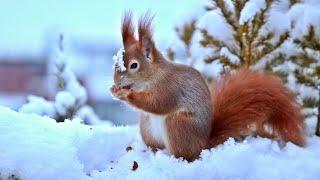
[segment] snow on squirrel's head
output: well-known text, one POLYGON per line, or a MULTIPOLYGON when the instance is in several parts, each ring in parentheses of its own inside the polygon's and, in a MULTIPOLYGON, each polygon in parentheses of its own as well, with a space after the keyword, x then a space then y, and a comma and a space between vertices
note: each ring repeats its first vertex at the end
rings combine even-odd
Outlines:
POLYGON ((140 17, 138 24, 138 40, 136 39, 134 26, 132 22, 132 15, 130 12, 126 12, 122 21, 121 32, 122 34, 123 46, 113 58, 114 62, 114 79, 115 85, 125 89, 142 90, 153 80, 157 73, 159 73, 159 68, 165 61, 163 57, 157 49, 153 40, 152 33, 152 23, 153 17, 148 13, 140 17))

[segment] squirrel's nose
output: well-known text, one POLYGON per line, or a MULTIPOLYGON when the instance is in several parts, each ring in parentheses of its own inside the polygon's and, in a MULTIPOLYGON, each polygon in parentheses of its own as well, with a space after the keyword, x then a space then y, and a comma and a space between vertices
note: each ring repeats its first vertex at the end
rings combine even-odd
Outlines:
POLYGON ((124 82, 125 84, 125 77, 122 75, 120 76, 117 78, 116 77, 115 83, 117 86, 121 86, 124 82))
POLYGON ((121 84, 125 83, 126 79, 122 74, 119 79, 119 85, 121 85, 121 84))

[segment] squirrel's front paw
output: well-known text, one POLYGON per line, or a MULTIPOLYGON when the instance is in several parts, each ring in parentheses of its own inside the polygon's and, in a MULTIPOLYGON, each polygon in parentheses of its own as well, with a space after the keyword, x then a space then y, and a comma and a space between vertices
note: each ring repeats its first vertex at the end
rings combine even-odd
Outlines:
POLYGON ((126 101, 128 97, 132 92, 132 90, 128 89, 120 88, 119 86, 113 85, 110 89, 111 92, 113 96, 121 100, 122 100, 126 101))

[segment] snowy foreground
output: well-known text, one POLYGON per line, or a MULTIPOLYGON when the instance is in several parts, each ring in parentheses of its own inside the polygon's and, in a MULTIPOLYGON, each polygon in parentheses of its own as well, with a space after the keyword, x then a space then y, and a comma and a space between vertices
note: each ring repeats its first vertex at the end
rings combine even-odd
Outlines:
POLYGON ((244 179, 315 179, 320 178, 320 138, 313 136, 308 138, 308 148, 301 148, 289 143, 283 149, 279 149, 277 143, 264 138, 247 138, 244 142, 238 143, 231 139, 214 149, 203 151, 200 159, 191 163, 169 156, 165 150, 154 153, 144 145, 139 134, 138 126, 124 127, 114 127, 110 125, 98 126, 89 126, 74 122, 57 123, 52 119, 34 115, 18 113, 7 108, 0 107, 0 179, 8 179, 15 177, 22 179, 44 179, 48 180, 55 179, 74 179, 78 180, 85 179, 142 179, 197 179, 244 179))

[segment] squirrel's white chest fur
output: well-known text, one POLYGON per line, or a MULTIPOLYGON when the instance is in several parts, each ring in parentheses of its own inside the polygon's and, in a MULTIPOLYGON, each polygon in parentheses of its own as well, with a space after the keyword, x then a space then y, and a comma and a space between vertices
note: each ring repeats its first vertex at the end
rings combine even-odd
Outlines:
POLYGON ((152 135, 155 140, 162 144, 166 143, 164 142, 166 138, 166 132, 165 121, 167 116, 161 116, 149 114, 149 125, 148 129, 150 134, 152 135))

